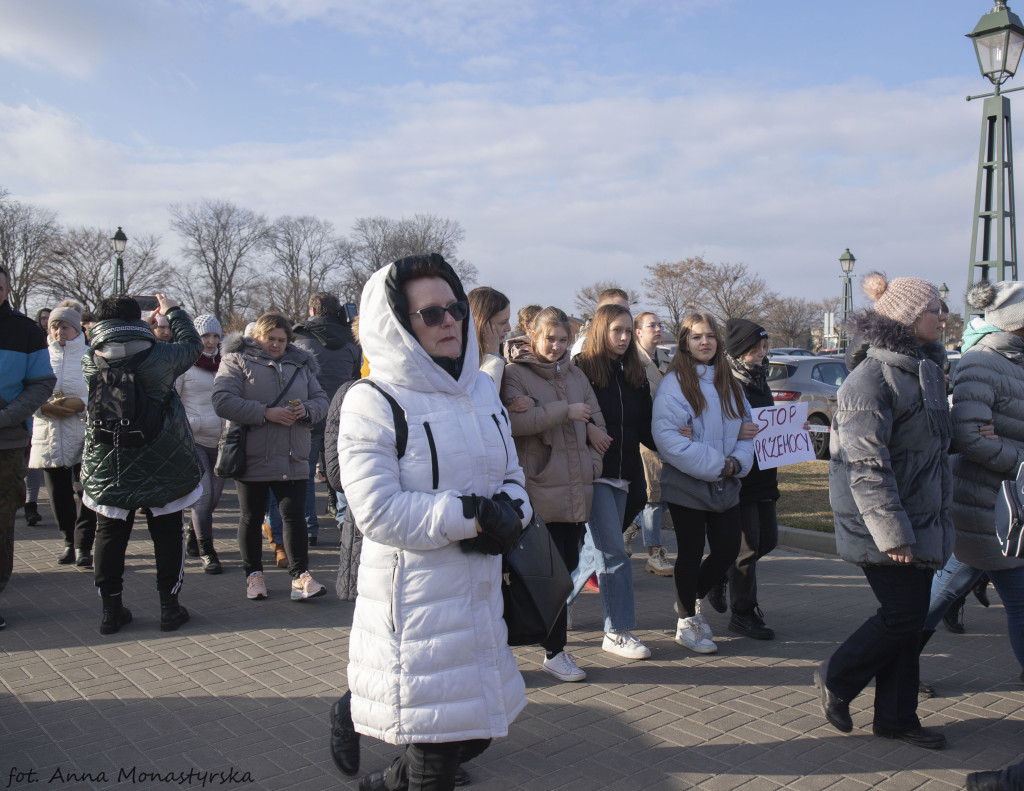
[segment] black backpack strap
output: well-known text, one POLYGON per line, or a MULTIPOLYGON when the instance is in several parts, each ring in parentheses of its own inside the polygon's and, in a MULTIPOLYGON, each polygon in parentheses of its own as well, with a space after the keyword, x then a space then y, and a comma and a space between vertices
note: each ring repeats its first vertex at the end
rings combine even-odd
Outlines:
POLYGON ((391 408, 396 435, 397 458, 401 459, 405 453, 408 441, 408 425, 406 415, 403 408, 394 397, 383 389, 371 379, 365 378, 355 383, 364 382, 368 384, 385 397, 391 408))

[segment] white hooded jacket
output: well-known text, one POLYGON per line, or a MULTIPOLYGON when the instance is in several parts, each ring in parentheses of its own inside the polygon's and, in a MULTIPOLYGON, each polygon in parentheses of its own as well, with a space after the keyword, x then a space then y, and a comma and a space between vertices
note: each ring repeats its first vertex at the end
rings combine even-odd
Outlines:
MULTIPOLYGON (((29 463, 29 468, 47 468, 68 467, 81 463, 84 444, 86 411, 66 418, 49 417, 37 410, 33 418, 32 440, 29 463)), ((66 342, 65 346, 51 340, 48 346, 51 367, 57 379, 53 394, 61 393, 64 397, 76 397, 87 403, 88 391, 82 368, 82 358, 87 349, 84 333, 80 333, 77 337, 66 342)))
POLYGON ((185 411, 196 444, 209 448, 217 448, 224 421, 216 413, 213 406, 212 397, 216 372, 193 365, 174 382, 185 411))
POLYGON ((457 380, 433 361, 393 311, 394 279, 387 281, 394 264, 375 273, 364 288, 360 309, 360 340, 375 382, 394 397, 406 412, 409 438, 404 456, 398 458, 393 414, 385 398, 369 386, 355 386, 348 392, 341 410, 338 448, 342 483, 357 524, 363 536, 354 619, 349 644, 348 684, 352 694, 352 716, 357 731, 394 744, 417 742, 439 743, 506 736, 511 722, 526 704, 525 686, 507 642, 501 591, 501 558, 463 550, 459 542, 476 535, 475 519, 465 517, 459 495, 493 496, 500 490, 521 501, 526 520, 532 514, 507 419, 490 376, 477 370, 478 353, 471 315, 462 322, 466 358, 457 380))

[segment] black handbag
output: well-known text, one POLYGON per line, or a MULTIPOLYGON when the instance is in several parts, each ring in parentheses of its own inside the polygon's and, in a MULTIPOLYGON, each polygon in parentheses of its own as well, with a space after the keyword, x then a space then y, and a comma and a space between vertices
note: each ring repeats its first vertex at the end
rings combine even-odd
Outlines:
POLYGON ((504 618, 508 632, 508 645, 513 646, 540 644, 549 635, 572 590, 572 580, 543 520, 535 513, 512 550, 503 557, 502 589, 504 604, 504 618))
MULTIPOLYGON (((214 474, 223 478, 241 479, 244 475, 246 470, 246 438, 248 431, 248 426, 227 420, 218 442, 218 452, 214 467, 214 474)), ((288 382, 274 400, 266 408, 272 408, 276 406, 291 386, 299 372, 297 367, 288 382)))

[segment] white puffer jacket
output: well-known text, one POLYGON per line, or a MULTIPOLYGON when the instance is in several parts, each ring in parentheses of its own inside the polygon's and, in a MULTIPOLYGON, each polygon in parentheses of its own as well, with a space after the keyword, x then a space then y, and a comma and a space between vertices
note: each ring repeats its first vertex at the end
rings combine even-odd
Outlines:
MULTIPOLYGON (((37 410, 33 418, 33 429, 29 468, 46 468, 69 467, 81 462, 84 443, 86 411, 61 419, 46 416, 37 410)), ((48 348, 51 366, 57 379, 53 394, 61 393, 66 397, 76 397, 87 403, 88 391, 82 368, 82 358, 87 349, 84 334, 80 334, 62 347, 58 342, 50 341, 48 348)))
POLYGON ((175 387, 183 405, 196 444, 209 448, 217 447, 224 421, 215 413, 212 401, 212 394, 216 372, 193 366, 175 381, 175 387))
POLYGON ((460 540, 476 536, 475 519, 465 517, 459 495, 493 496, 500 490, 521 501, 526 520, 531 512, 508 423, 491 378, 477 369, 478 352, 471 316, 462 323, 467 354, 458 381, 436 364, 394 315, 388 277, 393 265, 375 272, 364 289, 360 309, 360 340, 375 382, 397 399, 407 415, 408 443, 404 457, 398 458, 393 414, 387 401, 368 384, 351 388, 341 410, 338 448, 342 483, 357 525, 364 535, 358 577, 358 593, 349 645, 348 681, 352 696, 352 716, 357 731, 394 744, 417 742, 437 743, 501 737, 526 703, 524 682, 507 643, 501 591, 501 558, 462 550, 460 540))

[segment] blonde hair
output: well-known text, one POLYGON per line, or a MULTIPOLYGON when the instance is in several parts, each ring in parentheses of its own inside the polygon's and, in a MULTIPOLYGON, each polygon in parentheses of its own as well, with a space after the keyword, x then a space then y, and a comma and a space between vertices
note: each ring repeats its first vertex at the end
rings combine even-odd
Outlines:
POLYGON ((252 337, 256 339, 266 339, 270 331, 277 329, 283 329, 286 334, 287 340, 290 344, 294 337, 290 320, 282 314, 272 312, 261 315, 256 321, 252 331, 252 337))

